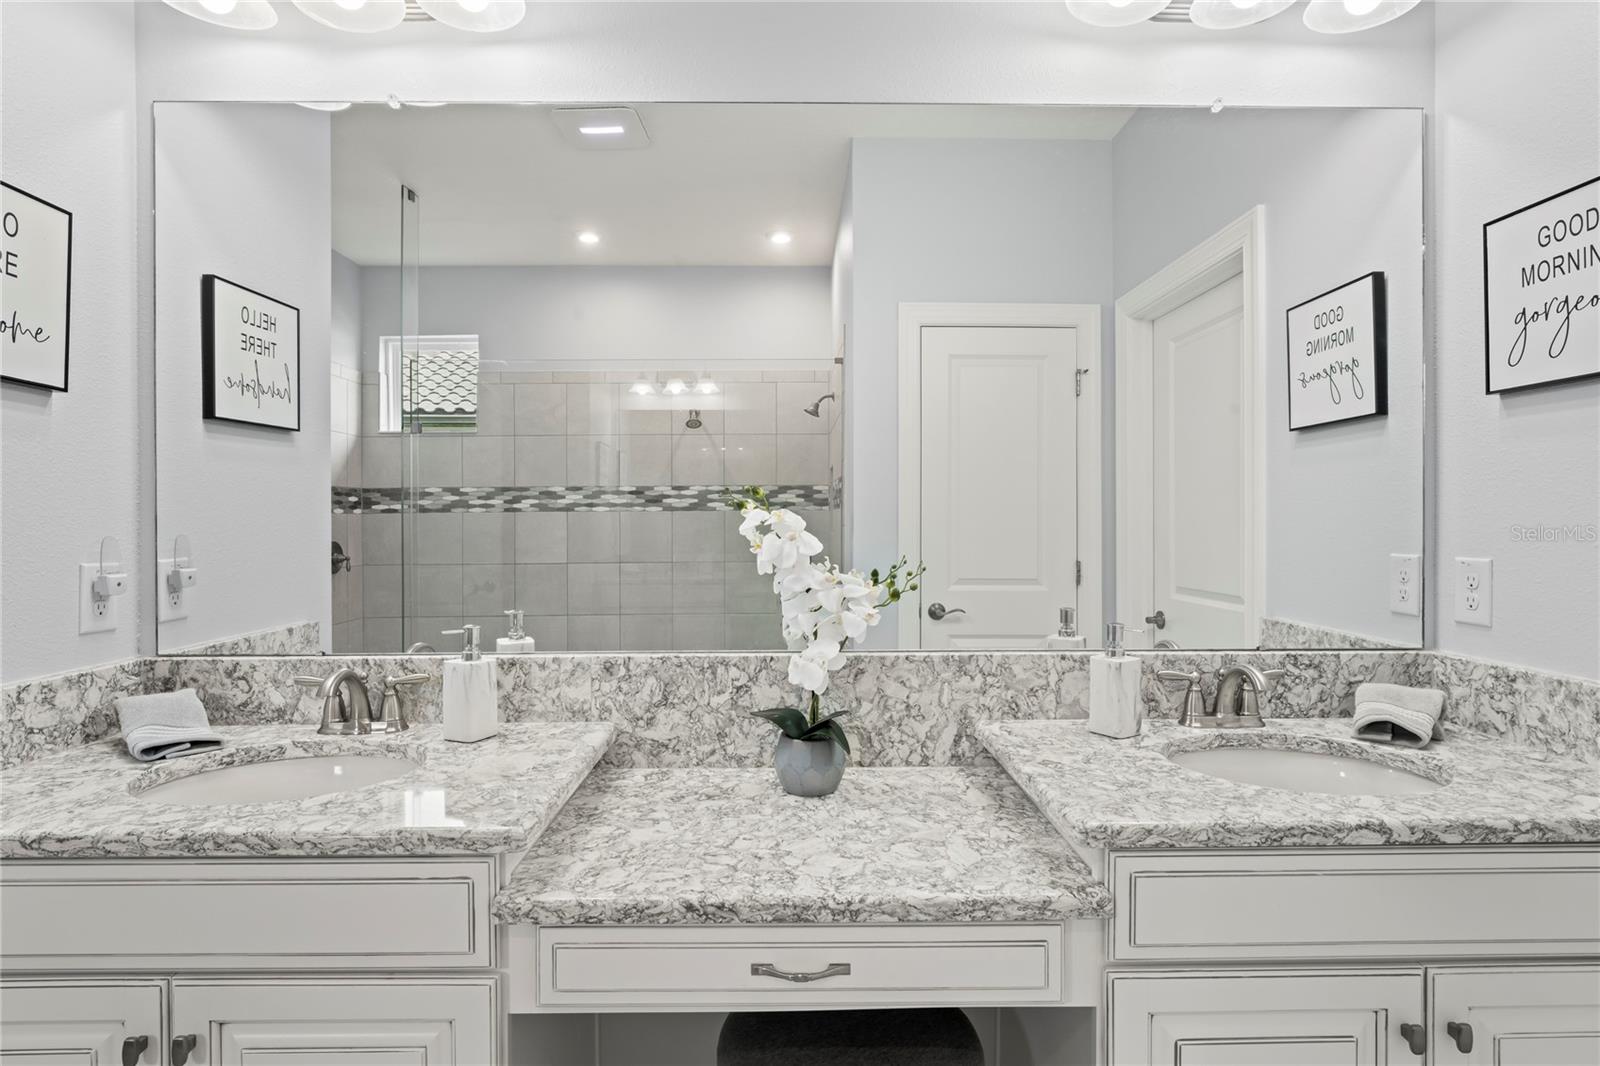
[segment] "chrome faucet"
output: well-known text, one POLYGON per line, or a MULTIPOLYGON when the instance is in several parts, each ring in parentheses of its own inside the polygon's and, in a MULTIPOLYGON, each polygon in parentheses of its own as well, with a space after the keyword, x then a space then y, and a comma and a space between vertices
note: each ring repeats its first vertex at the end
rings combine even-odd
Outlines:
POLYGON ((343 735, 366 734, 372 731, 372 715, 366 675, 344 666, 325 678, 310 676, 297 676, 292 680, 299 686, 316 688, 316 694, 323 702, 322 720, 317 732, 323 735, 343 735))

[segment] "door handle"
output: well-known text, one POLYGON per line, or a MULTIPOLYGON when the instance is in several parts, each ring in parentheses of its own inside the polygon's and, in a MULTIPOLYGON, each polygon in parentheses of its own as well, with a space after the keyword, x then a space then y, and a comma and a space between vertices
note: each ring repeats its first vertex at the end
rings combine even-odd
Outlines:
POLYGON ((1409 1049, 1414 1055, 1423 1056, 1427 1049, 1427 1035, 1426 1030, 1422 1025, 1414 1023, 1402 1023, 1399 1028, 1400 1035, 1407 1043, 1409 1049))
POLYGON ((1447 1023, 1445 1027, 1447 1035, 1454 1041, 1458 1051, 1464 1054, 1470 1053, 1473 1049, 1474 1043, 1473 1027, 1470 1023, 1452 1022, 1447 1023))
POLYGON ((927 609, 927 613, 930 618, 935 621, 939 621, 950 615, 968 613, 962 608, 948 608, 943 604, 939 602, 933 602, 927 609))
POLYGON ((190 1054, 196 1047, 198 1039, 196 1034, 185 1034, 172 1037, 171 1046, 171 1060, 172 1066, 186 1066, 190 1054))
POLYGON ((121 1051, 121 1059, 123 1066, 136 1066, 149 1045, 149 1036, 141 1035, 139 1036, 131 1036, 124 1039, 121 1051))
POLYGON ((1166 624, 1166 618, 1163 610, 1158 610, 1153 614, 1145 617, 1144 620, 1147 624, 1152 625, 1159 630, 1164 629, 1166 624))
POLYGON ((750 972, 752 976, 769 976, 796 983, 807 983, 835 976, 847 976, 851 974, 851 963, 830 963, 821 970, 808 972, 797 972, 783 970, 769 963, 752 963, 750 972))

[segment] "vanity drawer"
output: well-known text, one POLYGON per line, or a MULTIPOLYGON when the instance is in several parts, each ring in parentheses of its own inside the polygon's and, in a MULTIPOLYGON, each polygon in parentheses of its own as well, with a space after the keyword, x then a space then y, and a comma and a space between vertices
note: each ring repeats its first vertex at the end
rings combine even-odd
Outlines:
POLYGON ((494 885, 492 860, 323 860, 273 859, 195 862, 147 860, 89 861, 12 860, 0 865, 0 961, 7 970, 338 969, 448 968, 492 966, 488 908, 494 885))
POLYGON ((1115 852, 1110 859, 1110 880, 1117 900, 1110 957, 1128 961, 1344 958, 1381 959, 1514 956, 1585 956, 1600 952, 1600 847, 1591 846, 1370 848, 1115 852))
POLYGON ((803 1005, 815 1007, 939 1003, 1060 1003, 1063 999, 1063 926, 1055 923, 916 926, 541 927, 537 933, 538 1000, 541 1007, 599 1009, 803 1005), (791 974, 830 974, 799 982, 764 972, 768 967, 791 974))

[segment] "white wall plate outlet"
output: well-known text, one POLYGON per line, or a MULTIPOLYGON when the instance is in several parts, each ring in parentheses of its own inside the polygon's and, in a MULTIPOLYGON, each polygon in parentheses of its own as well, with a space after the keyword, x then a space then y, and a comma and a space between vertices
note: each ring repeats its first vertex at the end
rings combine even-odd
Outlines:
POLYGON ((1459 623, 1488 627, 1492 626, 1492 558, 1480 558, 1457 557, 1455 569, 1454 618, 1459 623))
POLYGON ((117 611, 119 596, 113 596, 96 602, 93 592, 95 580, 101 571, 98 563, 80 564, 79 601, 79 634, 86 634, 110 631, 117 629, 117 611))
POLYGON ((175 621, 189 617, 189 602, 195 594, 193 586, 181 588, 178 592, 173 592, 168 579, 173 570, 174 562, 171 558, 158 559, 157 573, 160 577, 158 592, 158 622, 162 623, 175 621))
POLYGON ((1421 556, 1417 554, 1390 554, 1388 603, 1390 612, 1405 615, 1416 616, 1420 614, 1421 592, 1421 556))

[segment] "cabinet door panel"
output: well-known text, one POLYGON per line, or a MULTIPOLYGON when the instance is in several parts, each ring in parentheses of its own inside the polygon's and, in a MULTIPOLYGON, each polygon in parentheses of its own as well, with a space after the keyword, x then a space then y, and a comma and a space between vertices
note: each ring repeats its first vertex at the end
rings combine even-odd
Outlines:
POLYGON ((1490 1064, 1497 1066, 1589 1066, 1600 1063, 1600 967, 1499 967, 1430 970, 1435 1063, 1439 1066, 1490 1064), (1470 1026, 1470 1041, 1451 1034, 1447 1026, 1470 1026), (1470 1051, 1461 1051, 1464 1042, 1470 1042, 1470 1051))
POLYGON ((154 1066, 162 1061, 163 986, 157 981, 129 983, 105 982, 67 983, 43 982, 7 982, 0 986, 0 1060, 7 1066, 101 1066, 123 1062, 124 1041, 144 1037, 148 1045, 137 1061, 143 1066, 154 1066))
POLYGON ((1381 1063, 1416 1061, 1398 1030, 1404 1022, 1420 1024, 1423 1018, 1421 971, 1181 971, 1143 971, 1111 974, 1108 989, 1108 1052, 1111 1062, 1133 1066, 1376 1066, 1381 1063))
POLYGON ((496 978, 388 978, 175 981, 173 992, 173 1033, 197 1036, 191 1066, 471 1066, 494 1062, 500 1024, 496 978))

